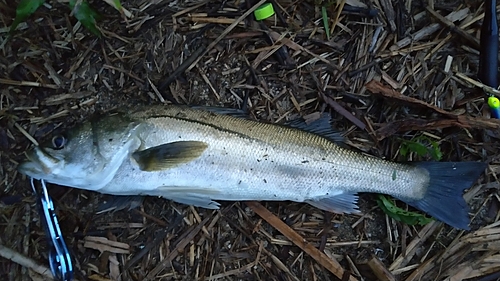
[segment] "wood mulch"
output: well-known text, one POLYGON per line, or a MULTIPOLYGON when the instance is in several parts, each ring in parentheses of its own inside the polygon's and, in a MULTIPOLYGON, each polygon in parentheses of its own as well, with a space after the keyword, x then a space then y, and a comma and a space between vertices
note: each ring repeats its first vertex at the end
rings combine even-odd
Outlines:
POLYGON ((423 136, 439 144, 444 161, 484 161, 490 164, 487 171, 465 196, 471 207, 472 231, 460 231, 435 221, 423 226, 410 226, 389 218, 378 206, 374 194, 363 194, 360 200, 362 216, 326 213, 306 204, 287 202, 222 202, 220 210, 207 210, 179 204, 160 198, 146 198, 138 209, 99 213, 97 208, 112 197, 92 192, 51 185, 50 193, 55 202, 58 217, 74 262, 76 280, 430 280, 499 280, 488 275, 500 272, 500 234, 498 185, 500 122, 491 118, 484 93, 498 95, 497 91, 478 82, 479 33, 484 13, 483 1, 419 1, 385 0, 303 1, 271 0, 277 14, 261 22, 255 22, 252 11, 266 1, 187 1, 139 0, 121 1, 125 11, 121 14, 106 1, 90 1, 91 6, 105 17, 97 24, 103 35, 100 39, 76 22, 65 1, 49 1, 19 27, 13 37, 8 40, 9 28, 15 16, 16 1, 0 0, 0 257, 0 280, 49 280, 47 246, 29 181, 15 170, 28 148, 57 129, 68 128, 92 115, 124 106, 170 103, 248 108, 254 119, 279 123, 320 111, 331 112, 336 130, 344 132, 348 144, 359 151, 394 161, 431 160, 412 153, 403 158, 399 150, 403 142, 423 136), (323 22, 322 10, 327 14, 328 35, 323 22))

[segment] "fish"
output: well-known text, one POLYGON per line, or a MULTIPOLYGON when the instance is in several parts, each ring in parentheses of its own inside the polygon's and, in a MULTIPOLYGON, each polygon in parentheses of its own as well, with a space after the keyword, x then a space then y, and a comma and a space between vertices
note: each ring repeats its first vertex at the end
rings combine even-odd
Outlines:
POLYGON ((389 161, 349 149, 339 143, 339 134, 332 129, 331 118, 325 113, 312 123, 299 119, 284 125, 255 121, 239 111, 225 108, 209 108, 172 105, 152 105, 123 110, 88 120, 64 133, 56 133, 50 138, 26 152, 26 160, 17 167, 21 174, 55 184, 112 195, 159 196, 180 203, 211 209, 218 209, 221 201, 287 201, 304 202, 325 211, 343 214, 359 214, 358 193, 372 193, 387 194, 412 206, 455 228, 469 229, 469 208, 463 197, 464 190, 471 187, 485 170, 488 164, 481 162, 413 162, 401 163, 389 161))

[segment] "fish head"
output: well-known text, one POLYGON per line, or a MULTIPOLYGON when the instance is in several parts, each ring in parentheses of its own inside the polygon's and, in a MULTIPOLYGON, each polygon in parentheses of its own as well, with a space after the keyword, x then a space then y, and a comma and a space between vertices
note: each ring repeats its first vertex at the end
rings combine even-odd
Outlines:
POLYGON ((23 174, 36 179, 42 179, 48 182, 60 185, 90 190, 98 190, 110 181, 123 161, 127 157, 131 147, 139 145, 137 139, 132 136, 133 126, 120 119, 112 118, 106 118, 95 122, 87 122, 63 134, 56 133, 46 141, 35 147, 26 153, 27 160, 18 166, 18 171, 23 174))

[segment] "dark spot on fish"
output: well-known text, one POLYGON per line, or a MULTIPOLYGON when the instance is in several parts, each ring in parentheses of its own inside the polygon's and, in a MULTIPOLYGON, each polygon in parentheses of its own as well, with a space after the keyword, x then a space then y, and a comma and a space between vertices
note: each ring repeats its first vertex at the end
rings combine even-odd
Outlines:
POLYGON ((325 161, 327 159, 323 157, 322 160, 323 161, 325 161))
POLYGON ((306 164, 304 163, 309 163, 309 161, 307 160, 305 160, 300 163, 306 164))
POLYGON ((260 162, 262 160, 258 159, 257 158, 257 162, 260 162))
POLYGON ((327 192, 326 195, 329 195, 329 192, 327 192))
POLYGON ((241 179, 238 183, 239 186, 242 182, 241 179))
POLYGON ((211 162, 212 165, 214 165, 214 162, 211 162))
POLYGON ((277 197, 276 193, 275 195, 274 193, 274 197, 277 197))
POLYGON ((265 179, 263 179, 264 183, 267 183, 267 180, 265 179))

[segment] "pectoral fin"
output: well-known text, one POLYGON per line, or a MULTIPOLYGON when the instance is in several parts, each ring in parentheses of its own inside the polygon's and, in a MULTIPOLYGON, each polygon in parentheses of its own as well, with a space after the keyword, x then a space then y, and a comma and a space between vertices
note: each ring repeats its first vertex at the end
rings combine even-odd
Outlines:
POLYGON ((220 191, 216 189, 195 187, 179 186, 163 186, 157 188, 157 195, 161 196, 179 203, 201 207, 209 209, 219 209, 220 204, 212 200, 211 196, 218 194, 220 194, 220 191))
POLYGON ((189 162, 199 157, 205 150, 208 146, 206 143, 197 141, 182 141, 178 142, 175 142, 164 144, 146 149, 141 151, 137 151, 132 154, 132 158, 136 161, 142 171, 158 171, 168 169, 184 163, 189 162))

